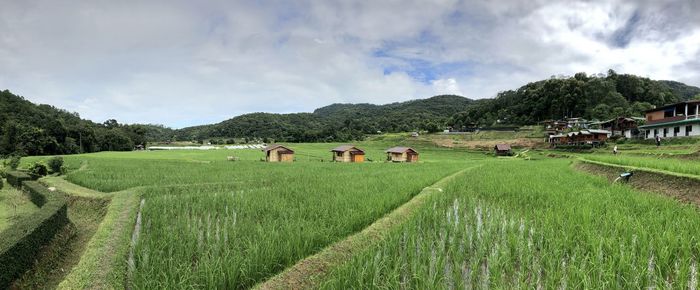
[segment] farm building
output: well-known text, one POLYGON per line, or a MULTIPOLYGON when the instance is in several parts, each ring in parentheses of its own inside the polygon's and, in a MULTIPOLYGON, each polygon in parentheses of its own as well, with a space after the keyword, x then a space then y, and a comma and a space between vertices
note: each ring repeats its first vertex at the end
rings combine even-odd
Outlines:
POLYGON ((365 152, 362 150, 352 145, 343 145, 335 148, 331 150, 332 154, 332 160, 338 162, 358 162, 356 163, 364 162, 365 158, 365 152))
POLYGON ((591 129, 589 130, 583 130, 575 132, 571 132, 566 134, 553 135, 549 137, 549 142, 551 146, 555 147, 558 145, 587 145, 598 146, 606 143, 612 132, 605 130, 595 130, 591 129))
POLYGON ((644 118, 630 117, 619 117, 613 119, 595 123, 592 125, 598 125, 601 129, 609 131, 612 133, 612 136, 621 136, 627 138, 637 137, 641 131, 637 128, 639 123, 645 120, 644 118))
POLYGON ((415 150, 409 147, 393 147, 386 150, 387 156, 387 161, 398 162, 417 162, 419 153, 415 150))
POLYGON ((290 162, 294 161, 294 151, 291 149, 282 145, 270 145, 261 150, 265 152, 266 158, 265 156, 265 161, 270 162, 290 162))
POLYGON ((494 148, 496 155, 501 156, 508 156, 512 155, 512 149, 510 145, 508 144, 498 144, 494 146, 494 148))
POLYGON ((658 136, 666 138, 670 138, 690 136, 696 136, 700 135, 700 100, 693 100, 669 105, 646 111, 646 124, 639 127, 643 134, 644 138, 649 139, 654 139, 658 136))

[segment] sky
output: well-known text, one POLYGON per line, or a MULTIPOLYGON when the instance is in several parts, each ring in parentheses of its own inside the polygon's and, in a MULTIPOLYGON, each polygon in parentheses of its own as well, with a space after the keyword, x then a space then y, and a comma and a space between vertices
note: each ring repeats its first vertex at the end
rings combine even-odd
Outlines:
POLYGON ((123 123, 155 123, 177 128, 218 122, 249 112, 308 112, 331 103, 388 103, 445 94, 456 94, 475 99, 494 97, 497 93, 556 75, 572 75, 577 72, 604 73, 609 69, 657 79, 671 79, 700 87, 700 1, 574 1, 346 0, 246 1, 122 0, 66 1, 45 0, 0 0, 0 86, 33 102, 44 103, 78 113, 83 117, 98 122, 113 118, 123 123))

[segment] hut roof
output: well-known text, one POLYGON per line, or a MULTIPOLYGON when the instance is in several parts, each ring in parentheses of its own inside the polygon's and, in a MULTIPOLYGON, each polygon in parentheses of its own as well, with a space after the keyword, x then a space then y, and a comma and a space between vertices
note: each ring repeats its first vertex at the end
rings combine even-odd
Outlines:
POLYGON ((589 129, 588 132, 595 134, 611 134, 611 132, 607 130, 603 130, 589 129))
POLYGON ((415 150, 409 147, 393 147, 386 150, 386 153, 404 153, 410 151, 411 151, 417 154, 418 152, 415 150))
POLYGON ((364 152, 364 151, 353 145, 342 145, 332 149, 331 152, 342 152, 351 151, 360 152, 364 152))
POLYGON ((295 152, 291 149, 285 146, 278 144, 272 144, 262 149, 262 151, 267 152, 268 152, 275 149, 280 148, 287 149, 285 150, 291 153, 293 153, 295 152))
POLYGON ((494 146, 497 151, 507 151, 511 150, 511 146, 508 144, 498 144, 494 146))

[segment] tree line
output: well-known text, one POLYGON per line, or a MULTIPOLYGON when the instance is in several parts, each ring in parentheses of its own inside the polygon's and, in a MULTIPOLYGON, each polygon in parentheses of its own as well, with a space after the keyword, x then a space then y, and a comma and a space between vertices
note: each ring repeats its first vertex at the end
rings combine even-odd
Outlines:
POLYGON ((101 123, 95 123, 91 121, 82 119, 77 113, 73 113, 48 105, 36 105, 20 96, 13 94, 7 90, 0 91, 0 156, 17 155, 47 155, 85 153, 103 151, 125 151, 132 150, 138 145, 146 145, 150 138, 162 138, 162 136, 154 136, 156 129, 165 127, 152 125, 129 125, 121 124, 112 119, 101 123))
POLYGON ((518 89, 501 92, 493 99, 479 100, 467 109, 453 116, 447 124, 456 127, 481 126, 492 126, 504 124, 517 125, 530 125, 546 120, 556 120, 568 117, 582 117, 588 119, 605 120, 621 116, 643 116, 645 111, 660 106, 690 99, 700 94, 699 88, 672 81, 657 81, 629 74, 618 74, 610 69, 607 74, 590 76, 584 73, 578 73, 571 77, 549 79, 527 84, 518 89))

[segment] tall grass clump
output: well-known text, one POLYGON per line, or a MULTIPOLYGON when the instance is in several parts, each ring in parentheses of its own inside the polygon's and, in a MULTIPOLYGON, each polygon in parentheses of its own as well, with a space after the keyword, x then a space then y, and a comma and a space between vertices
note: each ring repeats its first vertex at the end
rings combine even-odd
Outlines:
POLYGON ((698 241, 700 217, 696 208, 653 194, 638 192, 624 186, 611 186, 605 180, 572 171, 567 160, 547 160, 534 162, 516 161, 490 163, 447 186, 444 195, 436 197, 433 205, 422 208, 420 214, 397 229, 380 246, 366 250, 344 265, 334 270, 320 288, 331 289, 365 289, 378 288, 423 289, 489 288, 502 289, 580 289, 697 288, 697 263, 700 252, 698 241))

